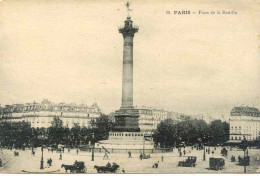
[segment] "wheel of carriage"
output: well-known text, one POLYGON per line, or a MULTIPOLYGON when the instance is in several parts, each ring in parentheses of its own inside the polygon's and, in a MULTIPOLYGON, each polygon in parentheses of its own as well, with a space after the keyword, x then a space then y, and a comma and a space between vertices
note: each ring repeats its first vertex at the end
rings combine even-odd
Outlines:
POLYGON ((195 163, 192 163, 192 167, 195 167, 196 166, 195 163))
POLYGON ((217 165, 215 169, 217 172, 219 169, 219 167, 217 165))

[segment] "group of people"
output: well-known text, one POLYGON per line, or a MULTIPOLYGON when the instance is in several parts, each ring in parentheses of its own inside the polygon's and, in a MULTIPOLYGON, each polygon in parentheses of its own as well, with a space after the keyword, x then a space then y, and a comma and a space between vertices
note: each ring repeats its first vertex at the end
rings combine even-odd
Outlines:
POLYGON ((50 158, 48 159, 47 160, 47 165, 48 167, 52 166, 52 159, 50 158))

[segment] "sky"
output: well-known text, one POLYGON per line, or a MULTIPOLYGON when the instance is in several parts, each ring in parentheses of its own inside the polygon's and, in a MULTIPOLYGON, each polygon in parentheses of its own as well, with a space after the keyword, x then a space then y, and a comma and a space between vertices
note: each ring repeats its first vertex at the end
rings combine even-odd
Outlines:
MULTIPOLYGON (((131 16, 134 23, 140 27, 134 38, 134 105, 154 107, 189 114, 209 114, 217 118, 224 115, 227 119, 232 107, 243 104, 260 108, 260 71, 260 22, 259 1, 251 0, 247 1, 217 0, 208 1, 204 0, 185 1, 175 0, 167 0, 163 1, 131 1, 131 16), (173 11, 184 10, 209 12, 214 11, 236 11, 237 15, 205 15, 194 14, 188 15, 165 14, 167 10, 173 11)), ((108 2, 99 0, 36 0, 2 0, 0 4, 0 103, 3 107, 6 104, 34 102, 39 102, 46 98, 55 103, 61 102, 92 105, 96 101, 105 113, 117 110, 121 104, 123 37, 118 31, 118 27, 123 25, 127 15, 125 1, 116 0, 108 2)))

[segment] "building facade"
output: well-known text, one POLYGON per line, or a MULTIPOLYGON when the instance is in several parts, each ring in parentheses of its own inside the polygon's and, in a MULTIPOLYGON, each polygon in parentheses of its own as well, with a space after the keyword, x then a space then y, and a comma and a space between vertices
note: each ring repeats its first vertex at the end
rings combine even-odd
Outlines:
POLYGON ((135 108, 138 109, 139 113, 139 127, 141 131, 151 133, 152 131, 157 129, 157 125, 159 125, 161 121, 165 120, 169 118, 174 120, 177 121, 175 122, 184 120, 185 115, 181 113, 171 112, 173 111, 168 111, 163 109, 151 108, 143 106, 135 108))
POLYGON ((230 122, 230 141, 241 141, 245 138, 249 141, 253 141, 257 139, 260 139, 260 113, 258 109, 254 107, 242 106, 237 106, 239 107, 235 107, 231 110, 229 122, 230 122))
POLYGON ((40 103, 35 102, 31 103, 19 104, 7 105, 1 108, 1 119, 3 120, 16 122, 23 121, 30 123, 32 127, 37 128, 43 128, 41 127, 47 128, 51 126, 51 122, 53 121, 53 117, 59 117, 63 122, 63 126, 71 128, 73 127, 75 123, 81 126, 90 127, 91 120, 95 120, 100 117, 102 112, 97 103, 95 103, 89 107, 89 106, 82 104, 81 105, 60 103, 56 104, 51 102, 45 99, 40 103))

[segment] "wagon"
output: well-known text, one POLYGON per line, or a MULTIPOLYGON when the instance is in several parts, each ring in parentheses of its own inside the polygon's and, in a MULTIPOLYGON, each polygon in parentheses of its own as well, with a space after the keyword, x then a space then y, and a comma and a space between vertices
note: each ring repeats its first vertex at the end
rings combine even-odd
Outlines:
POLYGON ((216 158, 210 157, 209 160, 209 168, 212 170, 221 170, 225 168, 225 160, 222 158, 216 158))
POLYGON ((184 161, 179 161, 178 166, 183 167, 195 167, 196 166, 196 162, 197 158, 196 156, 188 156, 188 158, 184 161))

